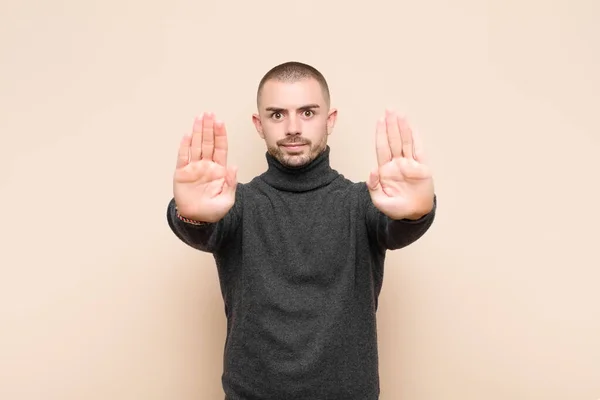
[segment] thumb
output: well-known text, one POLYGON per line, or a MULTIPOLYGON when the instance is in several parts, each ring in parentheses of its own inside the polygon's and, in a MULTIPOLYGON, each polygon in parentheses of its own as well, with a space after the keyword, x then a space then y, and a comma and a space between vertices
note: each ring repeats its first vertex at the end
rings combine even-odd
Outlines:
POLYGON ((238 167, 236 166, 229 166, 226 173, 225 180, 227 186, 226 190, 232 192, 230 193, 235 193, 237 184, 237 175, 238 167))
POLYGON ((379 171, 377 167, 370 172, 370 174, 367 183, 368 188, 371 192, 375 192, 380 190, 381 188, 379 180, 379 171))

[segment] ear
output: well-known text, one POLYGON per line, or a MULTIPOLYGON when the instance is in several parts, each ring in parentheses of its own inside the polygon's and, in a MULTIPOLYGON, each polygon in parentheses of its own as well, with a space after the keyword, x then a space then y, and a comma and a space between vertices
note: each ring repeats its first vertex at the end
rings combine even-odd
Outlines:
POLYGON ((330 135, 333 131, 333 129, 335 125, 337 117, 337 109, 333 108, 332 107, 329 112, 327 120, 327 134, 330 135))
POLYGON ((263 131, 262 124, 259 114, 253 114, 252 119, 253 124, 254 124, 257 131, 260 137, 263 139, 265 138, 264 135, 263 131))

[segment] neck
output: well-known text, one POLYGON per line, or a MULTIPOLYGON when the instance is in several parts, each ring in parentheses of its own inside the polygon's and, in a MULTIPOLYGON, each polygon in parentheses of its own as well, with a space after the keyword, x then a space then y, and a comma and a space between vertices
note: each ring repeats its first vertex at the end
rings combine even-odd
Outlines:
POLYGON ((329 160, 330 148, 327 144, 325 149, 313 160, 303 166, 295 168, 283 165, 280 161, 267 152, 266 157, 268 165, 268 169, 260 176, 267 184, 279 190, 293 192, 303 192, 316 189, 328 184, 340 175, 339 173, 331 168, 329 160))

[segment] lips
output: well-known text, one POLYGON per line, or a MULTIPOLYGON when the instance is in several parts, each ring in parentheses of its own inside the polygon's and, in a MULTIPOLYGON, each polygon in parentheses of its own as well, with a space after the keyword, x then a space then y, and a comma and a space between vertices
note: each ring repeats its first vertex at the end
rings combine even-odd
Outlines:
POLYGON ((301 151, 302 147, 306 145, 304 144, 298 143, 300 144, 293 144, 283 145, 282 147, 286 148, 287 151, 293 151, 291 152, 301 151))
POLYGON ((301 142, 297 141, 298 142, 284 142, 279 144, 282 146, 299 146, 306 145, 309 143, 305 142, 301 142))

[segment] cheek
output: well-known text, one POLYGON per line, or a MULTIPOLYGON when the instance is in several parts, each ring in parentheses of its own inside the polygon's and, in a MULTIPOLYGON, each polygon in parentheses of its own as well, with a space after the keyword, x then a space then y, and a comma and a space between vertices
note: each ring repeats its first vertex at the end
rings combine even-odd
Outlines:
POLYGON ((313 119, 315 120, 305 121, 302 128, 303 133, 312 137, 319 137, 326 134, 327 130, 327 119, 313 119))
POLYGON ((275 142, 281 139, 285 134, 283 124, 275 124, 272 123, 263 125, 263 134, 265 135, 265 139, 270 142, 275 142))

